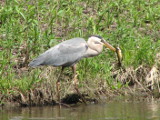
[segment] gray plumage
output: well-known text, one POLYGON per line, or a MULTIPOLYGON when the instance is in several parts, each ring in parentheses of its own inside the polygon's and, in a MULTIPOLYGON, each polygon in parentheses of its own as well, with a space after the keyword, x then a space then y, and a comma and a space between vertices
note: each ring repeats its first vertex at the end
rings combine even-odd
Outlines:
POLYGON ((29 66, 34 67, 40 66, 43 65, 48 65, 56 67, 58 66, 62 66, 62 68, 66 67, 73 66, 80 60, 83 58, 91 57, 99 55, 102 51, 103 49, 103 45, 106 44, 107 46, 108 42, 107 44, 100 36, 90 36, 87 42, 82 38, 75 38, 68 40, 65 41, 51 48, 45 52, 29 63, 29 66))
POLYGON ((57 67, 57 66, 61 66, 66 67, 71 66, 78 62, 78 61, 84 57, 85 57, 84 54, 87 50, 88 48, 86 41, 82 38, 72 38, 74 39, 67 40, 53 47, 48 50, 32 61, 30 62, 29 66, 36 67, 42 65, 49 65, 57 67))

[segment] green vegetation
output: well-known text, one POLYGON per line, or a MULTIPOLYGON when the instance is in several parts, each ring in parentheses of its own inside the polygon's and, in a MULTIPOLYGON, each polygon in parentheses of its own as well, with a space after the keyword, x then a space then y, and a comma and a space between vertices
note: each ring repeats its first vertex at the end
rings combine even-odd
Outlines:
MULTIPOLYGON (((88 36, 94 34, 100 35, 106 39, 110 43, 115 46, 119 45, 122 50, 123 55, 123 65, 126 67, 132 66, 137 67, 140 65, 152 66, 154 63, 154 58, 156 54, 160 49, 160 11, 159 0, 91 0, 93 1, 86 0, 38 0, 2 0, 0 3, 0 72, 0 95, 8 95, 15 94, 17 91, 25 94, 26 90, 30 90, 37 87, 36 85, 42 84, 46 81, 55 81, 59 70, 44 67, 35 69, 29 69, 27 66, 30 61, 44 51, 62 41, 68 39, 75 37, 83 37, 87 39, 88 36)), ((80 83, 79 87, 84 88, 88 82, 88 86, 92 88, 95 85, 99 86, 102 82, 103 86, 109 86, 112 88, 121 88, 122 86, 120 83, 114 84, 111 76, 111 72, 114 68, 113 64, 117 62, 115 54, 105 49, 102 54, 94 58, 86 59, 82 60, 78 65, 78 71, 80 83)), ((70 71, 66 70, 65 75, 70 77, 70 71)), ((62 82, 62 84, 70 84, 62 82)))

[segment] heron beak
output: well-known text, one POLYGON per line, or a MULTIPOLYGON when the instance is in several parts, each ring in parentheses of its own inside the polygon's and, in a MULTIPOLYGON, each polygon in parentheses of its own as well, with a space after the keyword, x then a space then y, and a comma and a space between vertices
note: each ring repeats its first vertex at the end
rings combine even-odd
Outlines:
POLYGON ((115 48, 103 39, 102 40, 103 44, 104 42, 105 47, 106 47, 115 52, 116 52, 116 48, 115 48))
POLYGON ((118 47, 116 47, 116 48, 111 45, 103 39, 102 40, 103 44, 104 42, 105 47, 106 47, 115 52, 116 52, 118 60, 119 67, 120 65, 121 67, 122 59, 122 53, 120 48, 118 47))

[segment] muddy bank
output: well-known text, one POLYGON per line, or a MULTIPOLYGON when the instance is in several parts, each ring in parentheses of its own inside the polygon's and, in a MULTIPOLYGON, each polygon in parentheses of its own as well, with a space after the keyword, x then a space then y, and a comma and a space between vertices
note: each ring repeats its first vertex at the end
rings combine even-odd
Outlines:
MULTIPOLYGON (((118 100, 135 101, 149 101, 154 99, 158 101, 160 100, 160 70, 157 64, 156 64, 151 67, 143 66, 143 65, 136 68, 135 69, 132 67, 124 69, 124 68, 112 72, 112 76, 115 80, 115 84, 119 83, 120 81, 121 85, 119 88, 111 88, 111 86, 105 86, 103 85, 95 86, 95 88, 91 88, 79 89, 80 90, 82 95, 88 103, 94 103, 110 101, 114 100, 118 100)), ((5 95, 3 94, 0 95, 1 101, 1 106, 35 106, 52 105, 56 105, 57 103, 57 96, 55 88, 51 83, 46 81, 46 82, 39 83, 35 84, 34 88, 31 89, 27 91, 23 92, 17 90, 14 94, 5 95)), ((65 90, 61 90, 61 102, 67 104, 73 104, 82 103, 82 101, 81 96, 80 96, 76 93, 72 84, 68 86, 65 82, 66 81, 62 81, 61 87, 64 88, 63 86, 66 85, 71 88, 66 93, 66 88, 65 90)), ((105 83, 100 83, 103 84, 105 83)))
MULTIPOLYGON (((96 95, 93 97, 85 93, 82 93, 83 96, 88 104, 93 104, 104 103, 112 101, 117 101, 136 102, 144 102, 142 101, 148 102, 153 101, 160 102, 160 93, 156 91, 152 91, 142 90, 138 89, 136 90, 133 88, 128 87, 120 90, 112 90, 109 95, 109 93, 104 91, 96 91, 94 94, 96 95)), ((6 107, 15 107, 20 106, 20 107, 39 106, 52 106, 59 105, 57 99, 52 99, 52 97, 46 95, 46 97, 42 96, 46 93, 42 93, 42 91, 40 90, 36 90, 36 89, 33 91, 28 91, 28 93, 24 95, 22 94, 13 95, 9 97, 4 96, 2 97, 1 95, 1 100, 4 102, 0 105, 6 107)), ((62 105, 66 106, 67 108, 67 103, 69 106, 73 106, 79 104, 84 104, 82 101, 81 96, 80 96, 76 93, 71 93, 73 94, 68 94, 64 97, 61 100, 62 105)))

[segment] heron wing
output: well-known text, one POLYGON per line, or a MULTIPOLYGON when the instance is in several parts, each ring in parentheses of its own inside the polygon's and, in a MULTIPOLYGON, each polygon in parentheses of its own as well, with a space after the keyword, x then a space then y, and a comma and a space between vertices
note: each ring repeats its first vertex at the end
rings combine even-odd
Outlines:
POLYGON ((61 43, 51 48, 42 54, 37 58, 30 63, 29 66, 33 66, 33 67, 41 65, 45 65, 60 66, 70 66, 74 64, 80 60, 83 56, 87 49, 88 48, 86 42, 83 38, 74 38, 69 40, 68 40, 61 43))

